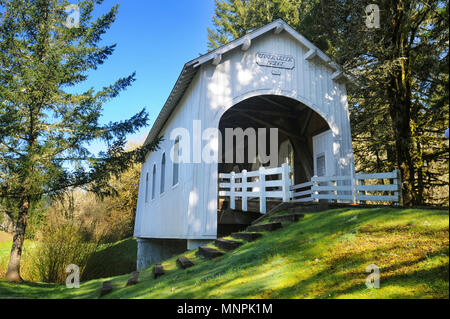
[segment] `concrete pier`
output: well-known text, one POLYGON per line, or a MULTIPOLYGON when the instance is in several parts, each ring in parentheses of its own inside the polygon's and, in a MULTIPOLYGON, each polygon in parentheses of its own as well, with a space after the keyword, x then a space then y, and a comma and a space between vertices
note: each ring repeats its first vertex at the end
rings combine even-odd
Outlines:
POLYGON ((187 240, 183 239, 164 239, 142 238, 137 238, 138 249, 137 252, 137 270, 143 269, 151 265, 151 264, 158 263, 167 259, 168 259, 174 255, 182 253, 187 250, 187 240))

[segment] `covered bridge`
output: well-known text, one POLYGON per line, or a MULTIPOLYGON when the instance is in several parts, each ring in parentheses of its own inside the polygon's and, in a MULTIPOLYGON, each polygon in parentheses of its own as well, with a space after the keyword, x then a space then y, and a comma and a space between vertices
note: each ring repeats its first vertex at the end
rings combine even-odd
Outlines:
POLYGON ((159 136, 164 138, 159 149, 148 154, 141 172, 134 236, 138 238, 138 268, 215 239, 220 232, 226 232, 226 227, 221 228, 222 219, 218 212, 230 209, 248 211, 248 215, 264 213, 271 201, 290 201, 289 188, 277 188, 287 181, 290 185, 309 182, 314 175, 349 175, 353 169, 352 147, 345 77, 340 67, 309 41, 280 19, 269 24, 185 64, 174 87, 148 135, 146 143, 159 136), (250 183, 244 187, 251 195, 242 195, 238 198, 231 183, 235 178, 250 183), (239 145, 237 137, 228 144, 225 138, 229 129, 241 129, 244 135, 243 144, 239 145), (265 186, 272 187, 265 195, 263 205, 260 172, 264 175, 265 186), (268 162, 263 162, 270 150, 276 150, 277 155, 268 162), (284 175, 282 183, 272 175, 284 175), (250 152, 257 144, 256 157, 250 152))

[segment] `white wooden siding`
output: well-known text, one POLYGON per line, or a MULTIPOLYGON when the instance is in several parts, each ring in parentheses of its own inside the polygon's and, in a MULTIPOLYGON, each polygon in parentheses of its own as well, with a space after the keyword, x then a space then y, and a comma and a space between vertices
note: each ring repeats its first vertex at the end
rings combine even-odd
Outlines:
MULTIPOLYGON (((210 63, 203 64, 161 132, 165 139, 160 146, 160 150, 151 153, 142 167, 135 231, 135 237, 207 239, 216 237, 217 229, 217 164, 192 164, 180 163, 180 181, 176 187, 171 188, 172 170, 166 170, 166 191, 162 196, 156 191, 156 198, 145 203, 143 180, 147 171, 151 172, 153 162, 157 163, 156 186, 159 190, 161 152, 168 154, 173 143, 169 138, 171 130, 178 127, 184 127, 192 134, 192 120, 201 120, 203 128, 212 127, 217 128, 222 115, 235 104, 245 99, 260 95, 271 94, 289 97, 305 104, 324 118, 330 126, 335 147, 334 161, 340 165, 336 175, 348 174, 352 156, 350 127, 349 120, 345 84, 336 82, 331 79, 332 69, 319 61, 309 61, 304 59, 308 49, 284 31, 278 35, 270 32, 253 40, 248 51, 242 51, 239 47, 230 52, 223 54, 220 64, 216 67, 210 63), (257 65, 255 61, 256 52, 266 52, 289 55, 295 57, 295 66, 293 70, 279 69, 281 75, 272 75, 272 68, 257 65)), ((172 167, 170 156, 166 157, 166 168, 172 167)), ((205 146, 209 141, 202 141, 200 147, 205 146)), ((191 139, 191 150, 195 148, 191 139)))

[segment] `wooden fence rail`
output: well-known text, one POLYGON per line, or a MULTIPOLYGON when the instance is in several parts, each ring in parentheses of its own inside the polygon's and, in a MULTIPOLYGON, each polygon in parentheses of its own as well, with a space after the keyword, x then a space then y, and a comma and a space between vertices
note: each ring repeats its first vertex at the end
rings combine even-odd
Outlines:
POLYGON ((293 191, 292 196, 292 202, 312 202, 322 200, 331 200, 345 202, 359 203, 368 201, 373 202, 392 202, 399 205, 401 198, 401 185, 400 176, 397 169, 391 172, 367 174, 357 174, 353 176, 316 176, 312 177, 311 182, 304 183, 291 186, 290 190, 293 191), (302 189, 302 191, 297 190, 302 189))
POLYGON ((235 210, 235 201, 238 196, 242 199, 242 211, 248 211, 248 199, 259 198, 260 204, 260 212, 266 214, 266 199, 271 198, 280 199, 284 202, 289 202, 291 198, 290 191, 291 182, 289 175, 291 171, 291 167, 286 163, 280 167, 267 169, 262 167, 257 171, 248 172, 244 170, 240 173, 230 172, 232 173, 219 173, 219 196, 230 198, 230 208, 235 210), (268 179, 266 178, 272 176, 268 179))
POLYGON ((399 172, 395 170, 391 172, 367 174, 359 174, 347 176, 313 176, 310 182, 293 185, 289 175, 293 169, 286 163, 280 167, 267 169, 262 167, 257 171, 248 172, 244 170, 240 173, 219 173, 219 197, 230 197, 230 209, 236 209, 236 198, 242 198, 242 211, 248 211, 248 199, 258 198, 260 203, 260 212, 266 214, 266 198, 280 199, 284 202, 316 202, 320 200, 357 203, 368 202, 392 202, 398 205, 401 201, 401 184, 399 172))

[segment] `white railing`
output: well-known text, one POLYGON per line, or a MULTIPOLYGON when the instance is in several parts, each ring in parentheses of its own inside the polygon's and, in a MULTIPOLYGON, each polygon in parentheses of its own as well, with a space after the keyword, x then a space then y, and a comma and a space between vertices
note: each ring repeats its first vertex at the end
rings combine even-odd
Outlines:
POLYGON ((395 170, 391 172, 367 174, 357 174, 353 176, 316 176, 312 177, 311 182, 295 185, 290 187, 292 194, 292 202, 316 202, 320 200, 332 200, 342 202, 346 202, 359 203, 368 201, 373 202, 393 202, 397 205, 401 200, 401 186, 399 171, 395 170), (390 182, 385 183, 386 179, 390 182), (370 180, 372 182, 365 183, 370 180))
POLYGON ((402 196, 401 189, 401 180, 400 173, 397 169, 391 172, 367 174, 355 174, 355 199, 357 202, 366 201, 372 201, 393 202, 397 204, 401 203, 402 196), (384 194, 367 194, 367 192, 371 193, 375 192, 384 194), (370 184, 365 183, 368 180, 373 180, 370 184), (389 184, 384 183, 385 180, 389 180, 389 184))
POLYGON ((274 168, 268 168, 260 167, 258 171, 252 171, 248 172, 244 170, 240 173, 230 172, 232 173, 219 173, 219 196, 230 198, 230 208, 234 210, 236 205, 236 198, 241 198, 242 202, 242 211, 248 211, 248 199, 259 198, 260 206, 260 212, 266 214, 266 199, 271 198, 280 199, 284 202, 289 202, 291 198, 290 188, 292 184, 289 175, 291 171, 291 167, 286 163, 280 167, 274 168))
POLYGON ((258 170, 248 172, 244 170, 240 173, 219 173, 219 197, 230 197, 230 209, 236 209, 236 199, 240 198, 242 202, 242 211, 248 211, 248 199, 259 198, 260 212, 265 214, 267 209, 266 202, 267 198, 280 199, 284 202, 317 202, 321 200, 356 203, 371 202, 392 202, 399 205, 401 198, 401 184, 399 171, 395 170, 391 172, 367 174, 359 174, 347 176, 313 176, 311 181, 296 185, 292 185, 289 175, 292 171, 290 166, 285 163, 281 167, 273 168, 266 168, 262 167, 258 170))
POLYGON ((313 190, 311 189, 313 184, 312 182, 306 182, 304 183, 295 185, 290 188, 292 192, 292 198, 291 202, 308 202, 312 201, 311 195, 313 194, 313 190))

